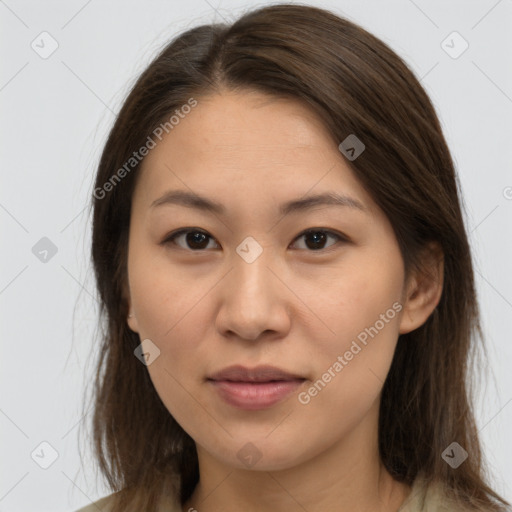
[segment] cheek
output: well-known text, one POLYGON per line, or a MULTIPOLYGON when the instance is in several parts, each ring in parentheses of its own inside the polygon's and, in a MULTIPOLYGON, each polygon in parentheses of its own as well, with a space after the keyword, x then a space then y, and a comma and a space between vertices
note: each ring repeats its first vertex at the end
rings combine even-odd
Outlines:
POLYGON ((147 368, 158 389, 166 381, 165 387, 176 385, 171 376, 184 383, 197 373, 197 364, 200 357, 199 350, 200 341, 205 339, 205 331, 207 324, 204 320, 207 313, 208 301, 205 293, 216 283, 206 278, 199 281, 191 279, 176 267, 171 265, 165 255, 158 253, 150 257, 147 253, 134 251, 129 262, 130 290, 133 307, 137 317, 137 329, 141 340, 149 339, 160 349, 160 357, 147 368))
POLYGON ((360 258, 337 275, 337 279, 333 280, 323 288, 322 299, 318 304, 320 312, 318 316, 324 321, 330 332, 325 329, 326 334, 319 339, 316 348, 316 358, 319 362, 316 368, 320 375, 330 370, 337 375, 345 374, 344 379, 350 379, 350 385, 363 390, 369 377, 375 381, 384 380, 391 363, 399 332, 400 313, 402 306, 400 302, 403 283, 403 273, 400 254, 397 250, 390 250, 387 254, 383 252, 379 253, 379 257, 369 254, 367 258, 360 258), (331 367, 338 362, 338 373, 331 367), (338 360, 338 356, 343 358, 342 363, 338 360), (339 363, 344 367, 340 371, 339 363))
MULTIPOLYGON (((357 264, 347 267, 338 273, 336 279, 332 279, 322 287, 322 299, 320 303, 320 309, 327 325, 345 340, 347 336, 354 337, 360 332, 373 325, 392 307, 395 302, 400 301, 403 283, 403 274, 400 266, 386 266, 373 258, 368 258, 367 262, 360 258, 357 264)), ((394 320, 396 316, 393 309, 386 319, 394 320)))
POLYGON ((201 431, 200 426, 208 423, 211 419, 207 413, 208 406, 197 392, 200 379, 204 372, 204 361, 208 361, 212 354, 204 353, 202 342, 206 337, 204 317, 207 313, 199 301, 204 292, 198 297, 184 297, 177 299, 175 294, 170 294, 167 287, 158 288, 152 287, 146 296, 144 304, 140 307, 140 339, 150 338, 160 350, 159 356, 147 368, 155 390, 171 415, 191 436, 197 436, 201 431))
POLYGON ((164 253, 158 253, 150 257, 144 254, 135 252, 129 262, 130 290, 133 307, 137 314, 138 330, 141 337, 163 341, 171 338, 175 339, 183 323, 191 315, 195 314, 196 309, 203 298, 209 284, 202 279, 201 284, 189 278, 181 272, 178 267, 170 264, 164 253))
POLYGON ((340 431, 347 432, 356 426, 375 405, 380 394, 391 364, 398 337, 400 303, 392 300, 399 296, 397 287, 382 288, 380 295, 374 285, 371 295, 354 294, 354 301, 345 302, 345 307, 340 309, 337 315, 330 316, 330 324, 337 335, 325 336, 310 354, 311 360, 315 361, 314 379, 298 398, 300 403, 304 405, 304 412, 319 432, 324 432, 333 424, 338 425, 340 431))

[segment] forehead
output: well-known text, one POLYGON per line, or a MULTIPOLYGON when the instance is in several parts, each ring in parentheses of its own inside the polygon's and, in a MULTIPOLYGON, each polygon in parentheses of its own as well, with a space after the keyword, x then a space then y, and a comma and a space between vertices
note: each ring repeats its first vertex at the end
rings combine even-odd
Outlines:
POLYGON ((319 118, 307 106, 296 100, 277 98, 250 91, 242 93, 228 92, 197 98, 197 106, 180 120, 169 133, 164 135, 143 161, 137 187, 147 206, 168 188, 188 188, 191 192, 221 195, 231 190, 234 194, 243 194, 247 198, 285 196, 297 197, 318 186, 317 192, 334 189, 345 194, 358 194, 362 201, 369 198, 340 153, 335 142, 319 118))
POLYGON ((175 159, 197 161, 204 159, 214 159, 213 164, 235 166, 238 159, 239 167, 258 166, 295 163, 297 159, 309 154, 312 158, 325 160, 324 153, 335 146, 323 124, 306 106, 295 100, 271 97, 252 91, 242 93, 226 92, 198 98, 196 107, 181 119, 157 145, 147 156, 143 165, 147 167, 162 160, 169 163, 175 159))
POLYGON ((295 99, 269 96, 255 91, 237 92, 225 92, 199 98, 198 103, 193 112, 183 120, 181 126, 186 128, 181 132, 183 137, 190 135, 191 122, 202 127, 204 131, 200 133, 195 133, 193 138, 200 145, 214 145, 223 146, 228 144, 242 147, 260 146, 264 145, 277 150, 281 147, 295 147, 326 144, 330 136, 317 115, 305 104, 295 99))

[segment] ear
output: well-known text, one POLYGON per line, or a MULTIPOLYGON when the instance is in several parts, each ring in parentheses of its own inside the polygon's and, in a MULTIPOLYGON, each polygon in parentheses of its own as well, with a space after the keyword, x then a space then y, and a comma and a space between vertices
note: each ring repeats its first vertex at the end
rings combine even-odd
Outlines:
POLYGON ((135 332, 138 333, 138 323, 134 312, 130 308, 129 313, 127 318, 127 322, 130 329, 135 332))
POLYGON ((131 302, 131 298, 128 284, 126 279, 125 279, 122 286, 122 295, 123 299, 127 306, 125 311, 128 311, 127 316, 127 324, 131 330, 138 333, 138 325, 136 317, 131 302))
POLYGON ((403 313, 401 317, 399 333, 404 334, 412 331, 423 325, 439 303, 443 291, 444 269, 444 257, 443 252, 439 244, 435 242, 431 242, 426 246, 422 252, 420 260, 419 268, 412 269, 404 286, 403 313))

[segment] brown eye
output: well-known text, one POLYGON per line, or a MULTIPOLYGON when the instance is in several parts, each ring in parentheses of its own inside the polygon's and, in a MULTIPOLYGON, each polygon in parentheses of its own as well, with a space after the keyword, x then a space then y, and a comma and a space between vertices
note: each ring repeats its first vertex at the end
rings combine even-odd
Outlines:
MULTIPOLYGON (((300 234, 297 239, 303 238, 306 240, 305 244, 305 248, 311 251, 318 251, 326 249, 325 244, 329 238, 333 238, 337 241, 342 241, 347 240, 342 236, 329 230, 315 229, 310 229, 300 234)), ((327 248, 331 247, 334 243, 328 246, 327 248)))
MULTIPOLYGON (((207 232, 194 228, 183 228, 173 233, 165 238, 162 243, 164 245, 171 244, 176 245, 183 249, 199 252, 208 249, 209 242, 215 240, 207 232)), ((302 238, 306 241, 303 247, 299 247, 299 249, 304 249, 310 252, 318 252, 329 248, 339 241, 347 241, 347 238, 342 235, 329 230, 321 229, 310 229, 300 234, 295 240, 302 238), (329 238, 335 241, 326 247, 326 244, 329 238)))
POLYGON ((165 239, 162 243, 164 244, 171 243, 177 245, 182 248, 197 251, 203 250, 207 248, 209 240, 213 240, 213 238, 204 231, 195 229, 181 229, 165 239), (176 242, 181 239, 181 244, 176 242), (184 242, 187 246, 182 246, 184 242))

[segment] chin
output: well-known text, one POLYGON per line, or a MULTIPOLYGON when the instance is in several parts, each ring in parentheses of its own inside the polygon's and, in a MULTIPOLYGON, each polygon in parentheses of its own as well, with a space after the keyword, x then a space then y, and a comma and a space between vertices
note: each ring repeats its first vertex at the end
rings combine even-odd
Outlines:
POLYGON ((254 437, 251 442, 250 437, 231 439, 229 444, 220 449, 220 445, 216 444, 212 450, 208 450, 211 456, 223 464, 240 470, 261 471, 278 471, 290 469, 303 462, 309 458, 303 442, 300 443, 301 453, 297 452, 297 444, 284 444, 275 440, 263 436, 259 438, 254 437))

